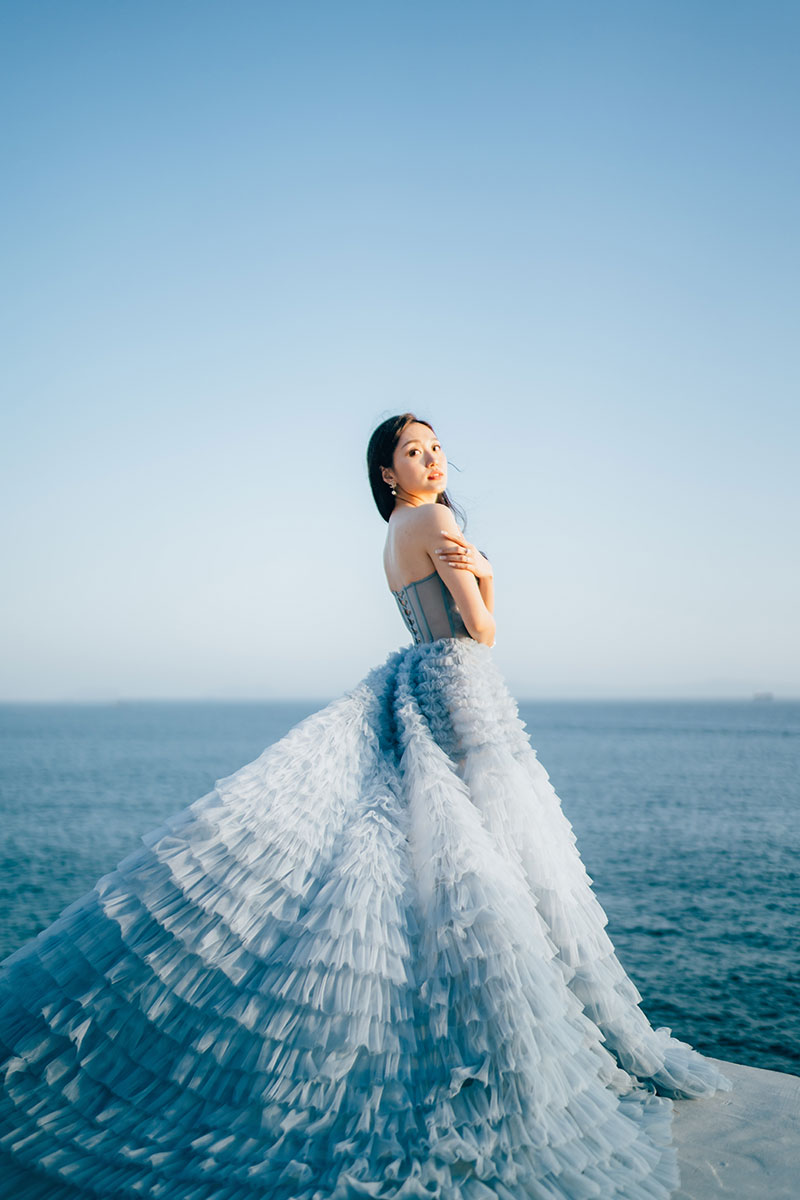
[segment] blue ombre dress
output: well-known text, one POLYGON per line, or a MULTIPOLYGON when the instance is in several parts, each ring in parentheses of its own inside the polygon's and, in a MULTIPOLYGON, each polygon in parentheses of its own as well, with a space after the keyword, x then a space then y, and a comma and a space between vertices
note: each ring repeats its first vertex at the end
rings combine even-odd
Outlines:
POLYGON ((678 1179, 670 1138, 671 1095, 701 1096, 729 1086, 709 1061, 649 1022, 603 928, 606 923, 545 770, 540 766, 489 649, 470 638, 447 590, 435 573, 394 593, 416 644, 395 653, 351 692, 315 714, 156 831, 45 930, 4 961, 0 975, 0 1194, 19 1200, 101 1197, 171 1200, 598 1200, 668 1197, 678 1179))

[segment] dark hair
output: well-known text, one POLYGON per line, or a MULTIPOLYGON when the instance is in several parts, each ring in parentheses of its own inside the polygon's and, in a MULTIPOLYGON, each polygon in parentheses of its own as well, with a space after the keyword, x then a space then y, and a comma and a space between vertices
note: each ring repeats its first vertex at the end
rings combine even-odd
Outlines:
MULTIPOLYGON (((394 508, 395 500, 382 476, 382 468, 392 468, 394 453, 402 431, 411 423, 423 424, 433 431, 433 426, 427 421, 409 412, 385 419, 372 433, 367 447, 367 464, 370 487, 377 507, 381 515, 387 523, 394 508)), ((461 517, 459 510, 451 501, 446 492, 442 492, 437 498, 437 502, 443 504, 452 510, 457 518, 461 517)))

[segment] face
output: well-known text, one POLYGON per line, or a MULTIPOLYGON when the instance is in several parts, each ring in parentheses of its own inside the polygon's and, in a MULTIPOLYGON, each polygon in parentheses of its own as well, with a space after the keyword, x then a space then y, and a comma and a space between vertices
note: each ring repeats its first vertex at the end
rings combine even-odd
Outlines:
POLYGON ((412 422, 402 430, 395 449, 391 469, 384 468, 384 478, 388 483, 395 482, 399 499, 412 497, 420 502, 432 502, 447 486, 447 461, 436 434, 428 426, 418 422, 412 422))

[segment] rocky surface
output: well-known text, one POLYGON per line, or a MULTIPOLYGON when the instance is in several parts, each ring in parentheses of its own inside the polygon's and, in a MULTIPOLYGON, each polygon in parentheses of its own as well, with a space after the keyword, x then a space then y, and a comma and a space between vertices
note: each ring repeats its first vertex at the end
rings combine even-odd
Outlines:
POLYGON ((675 1102, 673 1132, 681 1169, 681 1185, 673 1200, 710 1200, 723 1197, 727 1200, 800 1200, 800 1077, 719 1061, 719 1065, 734 1085, 734 1090, 708 1099, 675 1102))

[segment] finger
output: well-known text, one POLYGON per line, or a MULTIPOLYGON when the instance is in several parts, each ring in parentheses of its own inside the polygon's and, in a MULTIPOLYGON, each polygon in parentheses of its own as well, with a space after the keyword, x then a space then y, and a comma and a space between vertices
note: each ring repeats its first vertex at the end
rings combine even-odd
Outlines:
POLYGON ((442 535, 456 543, 456 544, 466 548, 469 544, 461 534, 454 534, 445 530, 441 530, 442 535))

